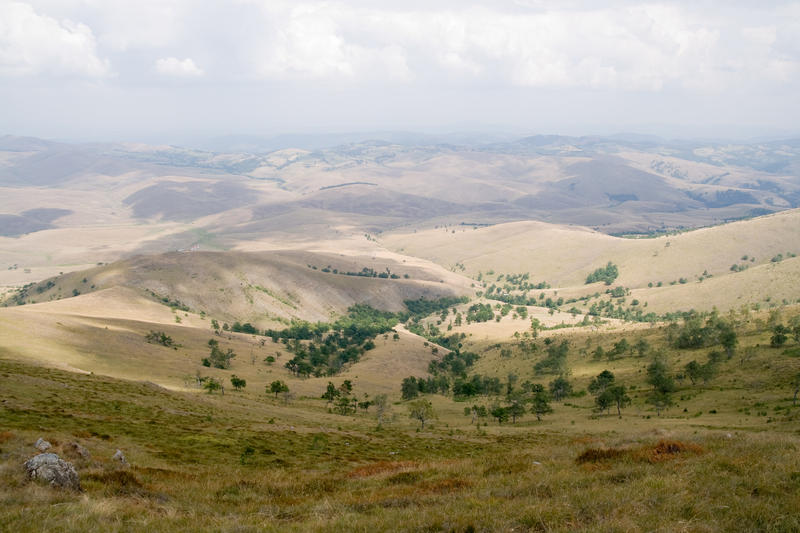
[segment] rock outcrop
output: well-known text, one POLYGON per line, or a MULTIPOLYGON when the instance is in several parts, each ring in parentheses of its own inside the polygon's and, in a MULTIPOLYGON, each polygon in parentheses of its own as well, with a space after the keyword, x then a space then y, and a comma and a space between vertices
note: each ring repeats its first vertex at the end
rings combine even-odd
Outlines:
POLYGON ((63 460, 57 455, 53 453, 42 453, 26 461, 24 465, 28 474, 29 478, 46 482, 52 486, 81 491, 78 475, 72 464, 63 460))

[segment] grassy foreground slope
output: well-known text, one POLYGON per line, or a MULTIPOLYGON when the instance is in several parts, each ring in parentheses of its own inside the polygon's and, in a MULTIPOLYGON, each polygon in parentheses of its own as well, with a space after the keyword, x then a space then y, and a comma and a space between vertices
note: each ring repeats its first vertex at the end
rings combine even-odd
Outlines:
POLYGON ((696 426, 671 427, 672 421, 653 422, 649 430, 631 429, 615 419, 595 424, 582 419, 574 429, 553 431, 548 425, 494 428, 476 432, 464 418, 444 417, 432 427, 417 433, 398 406, 396 418, 377 431, 374 417, 329 415, 322 406, 289 405, 270 398, 172 393, 150 385, 42 368, 2 359, 0 369, 3 402, 0 412, 0 502, 0 523, 5 531, 37 531, 48 528, 71 531, 390 531, 607 530, 788 531, 800 528, 796 507, 800 485, 799 436, 781 431, 758 432, 714 430, 696 426), (20 464, 32 454, 32 444, 40 435, 50 440, 58 452, 74 461, 81 475, 84 493, 60 491, 25 481, 20 464), (69 455, 70 443, 77 442, 91 451, 91 460, 69 455), (116 449, 122 449, 132 466, 124 469, 110 459, 116 449))

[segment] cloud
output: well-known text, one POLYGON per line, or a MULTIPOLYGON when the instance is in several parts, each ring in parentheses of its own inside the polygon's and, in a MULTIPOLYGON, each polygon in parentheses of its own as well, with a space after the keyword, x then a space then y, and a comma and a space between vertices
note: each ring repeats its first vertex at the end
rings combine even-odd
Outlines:
POLYGON ((88 26, 65 19, 61 20, 37 13, 30 5, 19 2, 1 2, 0 7, 0 74, 8 76, 24 76, 41 74, 63 76, 80 76, 94 78, 107 76, 110 72, 108 61, 98 57, 94 34, 88 26))
POLYGON ((204 71, 197 66, 191 58, 187 58, 180 60, 174 57, 160 58, 155 63, 155 70, 160 74, 169 76, 184 77, 198 77, 204 75, 204 71))
POLYGON ((299 1, 288 4, 275 0, 241 0, 259 7, 265 29, 254 49, 248 50, 255 75, 269 79, 339 79, 362 81, 379 78, 451 83, 455 82, 534 87, 659 91, 668 85, 691 89, 713 90, 763 75, 787 81, 800 59, 780 54, 773 46, 781 32, 774 25, 788 23, 771 13, 705 12, 680 3, 623 3, 601 8, 573 3, 565 7, 516 5, 514 10, 481 3, 456 9, 423 6, 377 8, 368 3, 299 1), (772 24, 750 29, 744 28, 749 15, 769 18, 772 24))

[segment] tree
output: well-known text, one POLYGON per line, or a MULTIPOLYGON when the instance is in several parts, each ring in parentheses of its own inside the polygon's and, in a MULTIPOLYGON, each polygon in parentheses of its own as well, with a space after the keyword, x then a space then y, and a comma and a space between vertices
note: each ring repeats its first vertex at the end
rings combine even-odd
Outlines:
POLYGON ((613 404, 614 400, 610 392, 610 388, 600 391, 595 397, 595 403, 597 411, 601 413, 609 410, 613 404))
POLYGON ((355 411, 357 404, 357 399, 352 398, 348 395, 340 395, 337 399, 335 403, 335 408, 340 414, 345 415, 351 412, 355 411))
POLYGON ((794 378, 792 383, 794 391, 793 398, 793 406, 796 406, 797 402, 798 395, 800 392, 800 373, 796 374, 794 378))
POLYGON ((526 412, 525 401, 526 401, 522 394, 516 393, 509 396, 509 404, 507 408, 509 416, 511 417, 513 423, 515 424, 517 418, 521 418, 526 412))
POLYGON ((686 375, 690 380, 693 386, 697 380, 701 377, 702 373, 702 367, 695 359, 685 365, 684 370, 686 375))
POLYGON ((222 369, 228 369, 231 365, 231 361, 236 355, 232 349, 229 349, 224 352, 219 348, 218 341, 211 339, 208 343, 211 348, 211 352, 210 355, 201 361, 204 366, 222 369))
POLYGON ((595 395, 602 394, 606 389, 610 385, 614 382, 615 378, 614 374, 608 370, 605 370, 594 378, 592 380, 587 388, 590 393, 595 395))
POLYGON ((476 419, 483 418, 487 418, 488 414, 486 407, 475 404, 471 407, 465 407, 464 412, 466 416, 472 416, 471 424, 476 424, 476 419))
POLYGON ((321 397, 327 400, 328 406, 332 403, 339 394, 339 392, 335 386, 332 382, 328 382, 325 393, 321 397))
POLYGON ((725 350, 729 360, 734 356, 735 349, 738 344, 738 338, 736 333, 732 326, 730 326, 721 330, 719 339, 721 344, 725 350))
POLYGON ((613 352, 614 356, 622 356, 631 349, 628 340, 624 338, 614 344, 613 352))
POLYGON ((540 383, 533 386, 533 395, 531 401, 531 412, 535 414, 538 420, 541 421, 541 416, 545 414, 550 413, 553 411, 549 404, 550 397, 548 391, 540 383))
POLYGON ((627 394, 626 386, 621 385, 613 385, 607 389, 606 394, 608 394, 617 408, 619 418, 621 418, 621 409, 631 404, 631 398, 627 394))
POLYGON ((419 388, 416 377, 412 377, 403 378, 401 385, 401 395, 403 400, 407 400, 415 398, 419 395, 419 388))
POLYGON ((491 410, 490 413, 493 418, 497 419, 498 424, 502 425, 503 422, 508 421, 509 417, 508 407, 503 407, 499 405, 494 405, 491 410))
POLYGON ((382 427, 383 419, 387 415, 389 408, 388 396, 385 394, 378 394, 373 399, 373 403, 375 407, 376 416, 378 424, 378 427, 382 427))
POLYGON ((609 285, 619 276, 618 267, 610 261, 609 261, 605 267, 601 267, 592 272, 586 279, 586 284, 602 281, 607 285, 609 285))
POLYGON ((650 348, 650 345, 646 339, 640 338, 634 345, 634 349, 639 357, 643 357, 647 352, 650 348))
POLYGON ((560 376, 549 383, 549 389, 551 395, 554 401, 559 402, 573 392, 572 386, 564 376, 560 376))
POLYGON ((669 370, 663 358, 657 357, 647 368, 647 382, 654 387, 647 401, 655 407, 658 416, 660 416, 660 412, 672 404, 671 394, 675 389, 674 381, 669 374, 669 370))
POLYGON ((274 393, 277 399, 278 394, 284 392, 290 391, 288 385, 281 380, 276 380, 271 383, 268 388, 268 392, 274 393))
POLYGON ((789 328, 788 328, 782 324, 776 324, 773 329, 773 334, 770 341, 770 345, 776 348, 780 347, 784 345, 788 339, 788 335, 790 332, 789 328))
POLYGON ((436 415, 431 402, 423 398, 411 402, 408 406, 409 410, 409 417, 419 421, 421 425, 419 429, 424 429, 424 426, 427 421, 436 417, 436 415))
POLYGON ((231 383, 235 390, 239 391, 240 390, 246 387, 246 380, 238 377, 236 375, 232 375, 231 378, 231 383))
POLYGON ((203 384, 203 388, 210 394, 218 390, 222 390, 222 386, 220 382, 214 378, 210 377, 205 380, 203 384))
POLYGON ((164 332, 159 331, 159 332, 151 330, 146 336, 146 341, 149 343, 159 344, 166 347, 170 347, 174 346, 173 339, 164 332))

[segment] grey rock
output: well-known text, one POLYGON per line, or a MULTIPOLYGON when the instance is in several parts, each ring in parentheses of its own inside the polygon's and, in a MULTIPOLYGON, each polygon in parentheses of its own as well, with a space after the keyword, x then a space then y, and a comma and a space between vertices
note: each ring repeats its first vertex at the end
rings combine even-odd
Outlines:
POLYGON ((26 461, 24 465, 28 474, 29 478, 46 482, 52 486, 66 488, 80 491, 81 488, 78 475, 72 464, 63 460, 57 455, 53 453, 42 453, 26 461))
POLYGON ((41 452, 45 452, 51 448, 52 446, 50 443, 42 438, 39 438, 34 445, 35 448, 41 452))
POLYGON ((77 442, 71 442, 66 446, 66 450, 71 454, 87 461, 91 459, 91 455, 89 451, 84 447, 77 442))
POLYGON ((122 466, 129 466, 129 463, 127 461, 125 456, 121 450, 117 449, 113 456, 112 455, 112 460, 118 461, 122 466))

